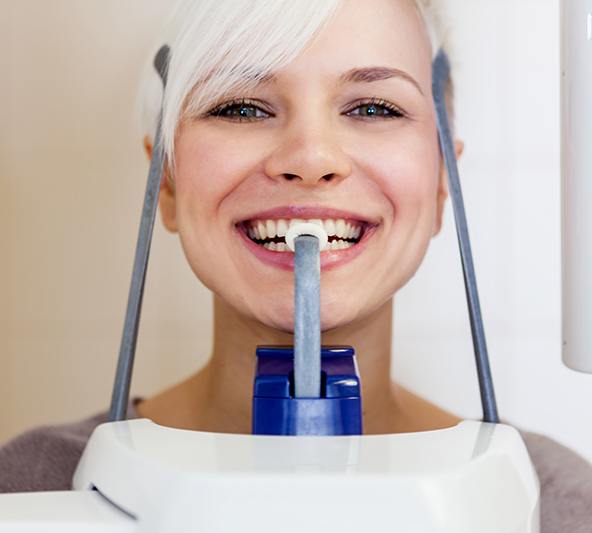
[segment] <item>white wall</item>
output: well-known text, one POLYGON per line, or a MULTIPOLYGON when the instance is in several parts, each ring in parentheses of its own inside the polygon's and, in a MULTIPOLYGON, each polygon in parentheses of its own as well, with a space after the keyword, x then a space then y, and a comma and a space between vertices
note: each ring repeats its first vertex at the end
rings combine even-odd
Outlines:
MULTIPOLYGON (((447 0, 457 84, 458 133, 467 145, 460 165, 491 359, 501 417, 525 429, 546 433, 592 458, 592 377, 571 372, 561 365, 560 296, 559 53, 558 0, 447 0)), ((479 416, 480 408, 461 273, 451 208, 445 230, 434 243, 420 273, 399 296, 395 330, 395 372, 401 380, 419 392, 466 416, 479 416)))
MULTIPOLYGON (((166 0, 51 0, 0 0, 0 50, 0 65, 7 76, 0 85, 0 302, 0 441, 36 424, 66 421, 106 408, 120 336, 147 166, 139 145, 138 133, 130 119, 141 64, 170 2, 166 0)), ((524 428, 547 433, 592 458, 592 377, 571 373, 560 364, 558 0, 447 0, 457 81, 458 133, 467 142, 461 170, 501 417, 524 428)), ((399 296, 395 329, 395 376, 419 392, 460 414, 477 417, 480 411, 453 221, 449 210, 443 234, 435 240, 421 272, 399 296)), ((134 391, 147 395, 175 381, 202 364, 211 347, 209 295, 190 274, 175 238, 157 227, 141 328, 134 391)))
MULTIPOLYGON (((170 0, 0 0, 0 63, 2 74, 0 93, 0 309, 0 441, 34 425, 70 421, 107 408, 120 339, 147 170, 147 163, 133 116, 137 82, 147 54, 170 6, 170 0)), ((176 240, 157 224, 142 320, 134 385, 137 394, 151 394, 196 369, 210 352, 210 293, 193 278, 176 240)))

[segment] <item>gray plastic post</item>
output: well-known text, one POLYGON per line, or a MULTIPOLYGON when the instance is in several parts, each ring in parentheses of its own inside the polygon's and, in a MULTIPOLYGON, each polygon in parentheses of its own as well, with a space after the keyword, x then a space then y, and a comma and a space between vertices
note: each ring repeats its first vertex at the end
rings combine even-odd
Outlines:
MULTIPOLYGON (((142 212, 126 312, 124 328, 121 343, 109 414, 109 422, 118 421, 127 419, 127 410, 140 318, 144 287, 160 187, 163 171, 164 157, 161 142, 161 124, 159 119, 150 166, 142 212)), ((166 86, 168 61, 170 56, 170 48, 165 45, 159 49, 154 61, 154 66, 161 78, 164 86, 166 86)))
POLYGON ((295 397, 300 398, 318 398, 321 394, 321 349, 320 306, 320 253, 319 240, 315 237, 306 235, 295 238, 295 325, 294 329, 295 341, 294 379, 295 383, 295 397))
POLYGON ((125 420, 129 397, 129 393, 139 326, 144 287, 153 229, 163 168, 162 153, 160 146, 160 124, 159 126, 145 196, 131 282, 126 313, 124 329, 121 342, 117 369, 113 390, 109 421, 125 420))
POLYGON ((464 277, 467 301, 469 313, 484 418, 485 422, 495 423, 499 422, 496 400, 490 366, 480 304, 466 215, 452 135, 450 128, 446 104, 446 87, 450 74, 450 63, 446 54, 441 48, 433 63, 433 93, 441 148, 447 169, 450 194, 453 207, 464 277))

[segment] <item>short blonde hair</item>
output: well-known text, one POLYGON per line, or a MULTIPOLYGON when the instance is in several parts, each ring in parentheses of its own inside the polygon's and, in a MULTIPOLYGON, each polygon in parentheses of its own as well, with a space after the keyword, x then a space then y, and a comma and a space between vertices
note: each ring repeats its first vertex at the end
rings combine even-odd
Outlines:
MULTIPOLYGON (((174 173, 174 153, 177 128, 182 121, 211 109, 228 92, 239 89, 248 89, 270 73, 279 70, 296 58, 328 22, 343 0, 180 0, 173 11, 156 48, 147 62, 139 93, 140 118, 143 134, 153 140, 162 105, 162 145, 170 171, 174 173), (168 81, 163 100, 162 83, 151 63, 157 49, 165 43, 172 48, 172 56, 168 69, 168 81)), ((443 45, 444 32, 439 13, 432 0, 414 0, 426 26, 434 57, 443 45)))

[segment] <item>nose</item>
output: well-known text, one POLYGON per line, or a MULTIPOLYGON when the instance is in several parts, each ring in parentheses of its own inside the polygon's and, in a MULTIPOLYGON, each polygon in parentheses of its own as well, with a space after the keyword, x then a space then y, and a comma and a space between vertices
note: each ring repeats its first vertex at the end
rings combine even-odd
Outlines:
POLYGON ((313 186, 327 182, 338 183, 351 174, 351 162, 340 146, 336 135, 331 130, 330 125, 316 124, 312 125, 294 124, 286 133, 279 138, 279 143, 265 163, 265 173, 272 179, 292 181, 298 182, 302 185, 313 186))

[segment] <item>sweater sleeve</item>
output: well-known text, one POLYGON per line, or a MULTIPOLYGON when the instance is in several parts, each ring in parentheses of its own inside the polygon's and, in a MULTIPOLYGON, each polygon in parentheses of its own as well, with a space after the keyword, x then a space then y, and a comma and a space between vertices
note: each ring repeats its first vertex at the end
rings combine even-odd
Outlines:
POLYGON ((100 415, 75 424, 43 427, 31 430, 19 436, 0 447, 0 493, 42 491, 71 490, 72 480, 76 468, 90 435, 96 426, 105 420, 105 415, 100 415))
POLYGON ((541 487, 541 533, 592 533, 592 466, 587 461, 571 450, 544 436, 526 433, 523 436, 539 478, 541 487))

